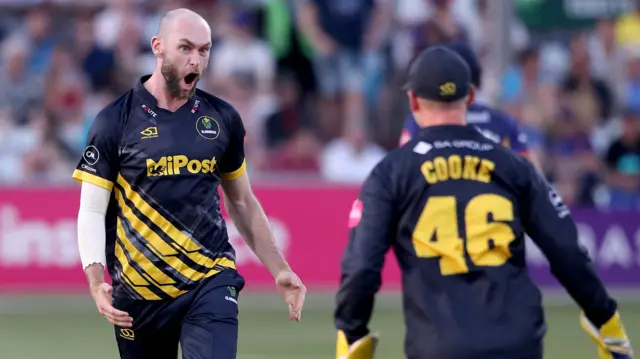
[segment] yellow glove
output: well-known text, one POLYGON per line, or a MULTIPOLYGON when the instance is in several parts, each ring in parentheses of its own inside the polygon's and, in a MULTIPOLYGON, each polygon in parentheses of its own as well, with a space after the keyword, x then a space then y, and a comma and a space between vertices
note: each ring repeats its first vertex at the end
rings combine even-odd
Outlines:
POLYGON ((586 317, 582 312, 580 318, 581 325, 586 332, 591 336, 598 346, 598 354, 601 359, 629 359, 633 358, 632 347, 624 329, 623 324, 617 311, 600 329, 596 328, 586 317))
POLYGON ((373 359, 376 347, 379 340, 377 334, 369 334, 358 340, 351 345, 349 345, 345 334, 342 330, 339 330, 337 339, 336 358, 339 359, 373 359))

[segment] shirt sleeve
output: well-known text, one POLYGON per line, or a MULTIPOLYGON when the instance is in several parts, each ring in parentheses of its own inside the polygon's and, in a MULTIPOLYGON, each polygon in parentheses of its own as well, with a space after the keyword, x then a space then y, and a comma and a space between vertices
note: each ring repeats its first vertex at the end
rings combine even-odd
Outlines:
POLYGON ((548 259, 552 273, 564 287, 570 295, 583 310, 588 319, 595 325, 599 327, 611 318, 617 307, 616 303, 608 294, 603 283, 597 274, 592 262, 583 246, 579 243, 577 229, 568 209, 563 203, 561 198, 535 170, 530 164, 526 163, 528 170, 523 172, 531 178, 525 195, 523 219, 523 223, 527 233, 548 259))
POLYGON ((100 112, 94 120, 89 130, 86 146, 77 166, 73 173, 72 177, 79 182, 88 182, 111 191, 119 171, 119 155, 118 151, 120 138, 119 112, 109 107, 100 112))
POLYGON ((341 264, 342 272, 339 289, 336 300, 337 305, 334 315, 336 328, 344 331, 350 344, 369 333, 368 326, 373 309, 374 297, 381 285, 381 272, 383 268, 385 256, 391 245, 391 236, 395 231, 394 214, 394 205, 387 178, 388 171, 383 170, 379 164, 372 172, 365 182, 358 198, 353 204, 349 218, 350 236, 341 264))
POLYGON ((236 110, 229 105, 227 105, 228 107, 226 115, 226 120, 228 125, 229 137, 229 143, 223 157, 219 167, 222 174, 223 179, 228 180, 233 180, 238 178, 246 172, 246 165, 244 147, 244 141, 246 133, 242 120, 236 110))

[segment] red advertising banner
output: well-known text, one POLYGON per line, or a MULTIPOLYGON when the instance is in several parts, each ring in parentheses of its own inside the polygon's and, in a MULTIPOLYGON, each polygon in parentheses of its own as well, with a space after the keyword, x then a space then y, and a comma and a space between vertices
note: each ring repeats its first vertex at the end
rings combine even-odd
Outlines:
MULTIPOLYGON (((0 189, 0 291, 65 291, 86 290, 86 283, 82 272, 77 248, 76 219, 79 201, 79 188, 39 188, 35 189, 15 188, 11 189, 0 189)), ((348 237, 348 219, 351 206, 358 193, 356 188, 299 187, 287 188, 258 187, 254 190, 269 217, 277 243, 292 266, 308 286, 336 288, 340 274, 340 259, 348 237)), ((271 287, 274 281, 268 272, 242 240, 232 223, 228 220, 230 240, 236 250, 238 270, 246 279, 247 289, 271 287)), ((384 284, 392 287, 398 284, 397 266, 388 266, 389 277, 384 284)))
MULTIPOLYGON (((0 189, 0 292, 31 291, 86 291, 86 285, 77 250, 76 219, 79 201, 79 188, 0 189)), ((295 270, 310 288, 336 289, 340 274, 340 260, 348 238, 349 215, 358 192, 358 188, 338 187, 268 187, 256 186, 254 190, 269 217, 277 243, 295 270)), ((588 250, 602 278, 609 286, 640 288, 640 224, 637 213, 609 213, 591 209, 573 211, 582 243, 588 250)), ((227 220, 231 242, 236 250, 238 271, 246 278, 247 289, 272 288, 273 282, 269 273, 246 245, 231 222, 227 220)), ((557 283, 550 274, 544 256, 532 245, 527 252, 530 273, 538 283, 547 287, 558 287, 557 283)), ((384 289, 400 288, 400 275, 395 259, 390 252, 383 276, 384 289)))

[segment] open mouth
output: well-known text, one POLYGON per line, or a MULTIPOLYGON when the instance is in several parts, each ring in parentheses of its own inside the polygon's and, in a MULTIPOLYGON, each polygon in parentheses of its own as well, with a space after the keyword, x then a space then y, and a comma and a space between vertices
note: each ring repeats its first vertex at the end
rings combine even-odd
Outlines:
POLYGON ((198 79, 199 75, 199 74, 195 72, 191 72, 193 73, 190 73, 184 77, 184 80, 187 85, 189 85, 191 84, 198 79))

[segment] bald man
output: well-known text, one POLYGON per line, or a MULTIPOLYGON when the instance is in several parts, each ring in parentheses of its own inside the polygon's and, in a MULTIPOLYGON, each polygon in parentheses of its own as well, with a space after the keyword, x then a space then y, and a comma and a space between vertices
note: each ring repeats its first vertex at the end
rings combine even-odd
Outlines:
POLYGON ((186 8, 167 12, 150 44, 158 62, 152 74, 142 77, 134 87, 105 108, 96 117, 89 132, 86 148, 72 177, 82 183, 78 225, 78 240, 81 260, 97 310, 113 325, 121 358, 176 359, 180 342, 184 359, 231 359, 236 357, 238 324, 238 295, 246 282, 236 270, 234 249, 230 245, 225 222, 221 215, 218 187, 222 185, 227 211, 247 244, 273 275, 277 287, 289 308, 289 319, 299 321, 306 289, 276 247, 267 219, 251 189, 245 169, 244 141, 245 133, 242 121, 233 107, 220 99, 195 87, 206 69, 211 47, 211 30, 203 18, 186 8), (106 267, 113 283, 107 285, 104 276, 106 267))

